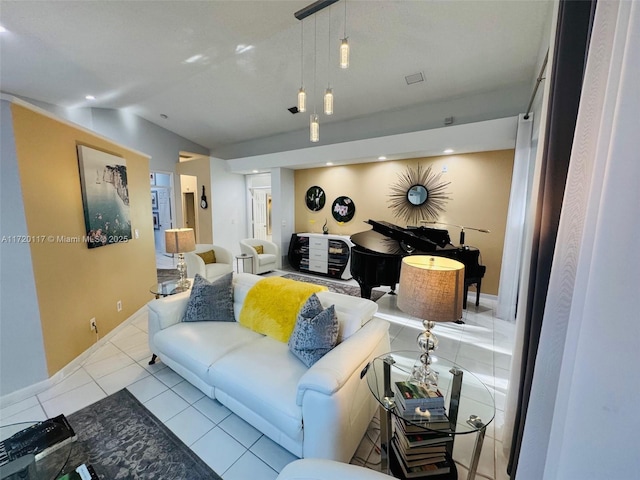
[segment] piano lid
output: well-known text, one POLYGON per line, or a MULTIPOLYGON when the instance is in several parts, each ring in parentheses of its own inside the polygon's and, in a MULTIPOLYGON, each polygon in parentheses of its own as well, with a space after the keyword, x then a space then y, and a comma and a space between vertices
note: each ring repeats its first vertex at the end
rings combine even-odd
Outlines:
POLYGON ((434 229, 421 227, 412 229, 404 229, 396 225, 382 221, 369 220, 365 223, 372 225, 373 229, 351 235, 352 242, 360 247, 380 254, 397 255, 403 255, 435 252, 439 246, 444 247, 450 242, 447 230, 434 229))

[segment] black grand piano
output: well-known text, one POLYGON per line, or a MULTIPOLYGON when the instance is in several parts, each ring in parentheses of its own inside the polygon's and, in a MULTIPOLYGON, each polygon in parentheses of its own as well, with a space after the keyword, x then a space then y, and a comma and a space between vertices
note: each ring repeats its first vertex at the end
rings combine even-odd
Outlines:
POLYGON ((427 227, 404 228, 382 221, 369 220, 365 223, 372 225, 373 229, 352 235, 351 240, 354 244, 351 250, 351 274, 358 282, 361 288, 361 298, 371 298, 371 289, 380 286, 390 286, 392 295, 399 280, 401 261, 404 256, 422 254, 447 257, 459 261, 465 265, 465 280, 463 300, 463 308, 466 308, 468 287, 475 284, 477 289, 476 306, 478 306, 482 279, 486 271, 486 266, 479 264, 479 250, 474 247, 452 245, 447 230, 427 227))

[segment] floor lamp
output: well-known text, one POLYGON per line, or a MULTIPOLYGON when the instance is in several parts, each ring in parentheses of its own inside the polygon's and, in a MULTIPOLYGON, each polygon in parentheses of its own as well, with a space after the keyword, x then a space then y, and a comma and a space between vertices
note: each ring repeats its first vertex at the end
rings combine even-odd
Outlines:
POLYGON ((402 260, 397 303, 398 308, 408 314, 421 319, 425 330, 417 336, 417 342, 421 352, 419 361, 413 369, 412 381, 422 384, 434 391, 437 387, 438 375, 430 366, 433 360, 432 351, 437 348, 438 341, 432 330, 436 322, 458 321, 462 316, 462 304, 464 288, 464 264, 448 258, 432 256, 415 255, 406 257, 402 260))
POLYGON ((189 228, 182 228, 178 229, 169 229, 165 230, 165 239, 166 251, 167 253, 178 254, 178 260, 177 269, 180 275, 180 278, 177 285, 178 288, 188 289, 191 283, 186 279, 187 268, 184 259, 184 253, 194 251, 195 249, 195 238, 193 229, 189 228))

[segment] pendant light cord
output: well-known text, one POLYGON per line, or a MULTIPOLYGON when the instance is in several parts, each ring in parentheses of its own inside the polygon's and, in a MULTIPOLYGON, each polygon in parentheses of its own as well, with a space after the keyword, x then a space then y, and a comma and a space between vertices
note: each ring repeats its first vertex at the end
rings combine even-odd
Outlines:
POLYGON ((316 81, 317 55, 317 18, 318 17, 314 16, 314 75, 313 92, 314 112, 314 116, 316 113, 316 81))
POLYGON ((301 23, 301 88, 303 88, 304 84, 304 27, 304 20, 302 20, 301 23))
POLYGON ((329 7, 328 12, 329 21, 328 34, 328 57, 327 70, 328 88, 330 88, 330 80, 331 58, 331 10, 329 7))

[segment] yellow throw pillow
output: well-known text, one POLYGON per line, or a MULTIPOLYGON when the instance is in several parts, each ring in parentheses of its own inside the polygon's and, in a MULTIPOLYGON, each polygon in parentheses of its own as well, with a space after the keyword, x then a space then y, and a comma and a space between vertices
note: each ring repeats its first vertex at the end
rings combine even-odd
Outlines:
POLYGON ((259 255, 264 253, 264 249, 262 245, 258 245, 253 247, 259 255))
POLYGON ((196 253, 196 254, 202 258, 205 264, 209 264, 216 263, 215 251, 211 250, 206 252, 196 253))
POLYGON ((280 341, 286 343, 289 339, 296 323, 298 312, 312 294, 320 291, 327 290, 327 287, 278 277, 268 277, 257 282, 247 293, 239 318, 239 323, 252 330, 280 341))

